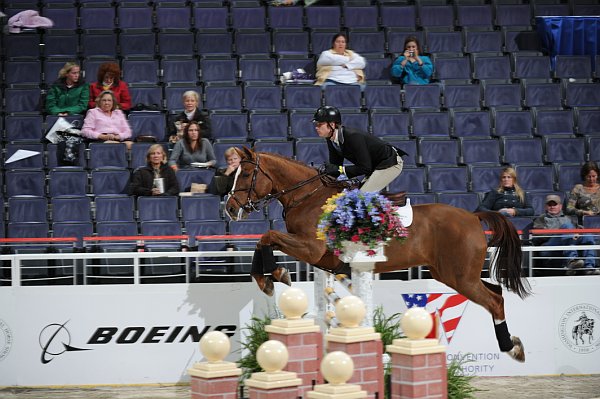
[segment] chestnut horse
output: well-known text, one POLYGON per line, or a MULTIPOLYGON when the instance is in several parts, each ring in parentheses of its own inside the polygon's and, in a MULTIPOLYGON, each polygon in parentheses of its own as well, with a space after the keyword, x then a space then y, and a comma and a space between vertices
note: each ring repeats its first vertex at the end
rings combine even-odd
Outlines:
MULTIPOLYGON (((529 294, 528 282, 521 277, 521 243, 515 228, 505 217, 496 212, 471 212, 443 204, 423 204, 413 206, 413 223, 408 229, 408 238, 402 242, 391 241, 385 248, 386 262, 376 263, 374 273, 389 272, 427 264, 433 277, 489 311, 493 318, 496 335, 500 349, 519 361, 524 361, 525 356, 523 346, 519 338, 509 334, 505 319, 504 303, 501 286, 482 280, 481 275, 488 246, 497 248, 490 263, 490 272, 501 285, 523 298, 529 294), (488 243, 481 224, 482 220, 493 232, 488 243)), ((317 221, 322 212, 321 207, 329 197, 341 191, 340 186, 333 187, 325 183, 317 170, 301 163, 275 154, 256 152, 246 148, 237 150, 241 159, 233 187, 226 201, 226 211, 233 220, 244 219, 250 212, 260 210, 271 201, 278 200, 283 204, 287 232, 268 230, 257 243, 257 250, 269 246, 310 264, 334 272, 342 267, 343 263, 326 248, 325 242, 316 238, 317 221)))

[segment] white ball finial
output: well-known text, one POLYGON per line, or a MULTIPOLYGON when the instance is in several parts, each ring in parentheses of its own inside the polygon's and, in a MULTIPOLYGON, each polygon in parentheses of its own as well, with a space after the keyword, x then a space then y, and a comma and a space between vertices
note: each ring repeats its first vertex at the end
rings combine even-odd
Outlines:
POLYGON ((203 335, 199 343, 201 352, 208 362, 220 362, 229 354, 231 346, 230 341, 227 335, 220 331, 212 331, 203 335))
POLYGON ((424 339, 430 332, 433 326, 433 321, 431 316, 424 308, 414 307, 407 310, 401 320, 400 325, 405 335, 410 339, 417 340, 424 339))
POLYGON ((365 317, 366 312, 366 308, 363 301, 359 298, 355 296, 346 296, 338 301, 335 307, 336 316, 343 327, 350 328, 355 328, 359 326, 365 317))
POLYGON ((267 372, 277 372, 282 370, 286 365, 289 357, 287 348, 282 342, 274 340, 270 340, 263 343, 258 349, 256 354, 256 358, 261 368, 267 372))
POLYGON ((291 287, 287 289, 280 295, 279 302, 279 307, 287 320, 299 319, 306 313, 308 306, 308 300, 305 292, 298 288, 291 287))
POLYGON ((353 361, 349 355, 341 351, 335 351, 327 354, 323 359, 321 363, 321 372, 324 378, 332 385, 338 385, 345 384, 352 376, 354 369, 353 361))

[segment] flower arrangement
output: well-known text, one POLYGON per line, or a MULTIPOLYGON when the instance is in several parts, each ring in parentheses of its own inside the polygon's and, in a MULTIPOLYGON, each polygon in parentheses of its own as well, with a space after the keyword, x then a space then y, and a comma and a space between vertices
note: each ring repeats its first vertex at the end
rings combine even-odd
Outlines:
POLYGON ((391 202, 378 193, 365 192, 356 189, 352 190, 345 190, 329 198, 322 207, 323 212, 319 219, 317 230, 317 238, 325 241, 329 249, 333 251, 335 256, 340 256, 344 247, 343 242, 348 241, 363 244, 368 247, 367 254, 371 256, 375 255, 377 245, 392 239, 401 240, 406 239, 408 232, 403 226, 391 202))

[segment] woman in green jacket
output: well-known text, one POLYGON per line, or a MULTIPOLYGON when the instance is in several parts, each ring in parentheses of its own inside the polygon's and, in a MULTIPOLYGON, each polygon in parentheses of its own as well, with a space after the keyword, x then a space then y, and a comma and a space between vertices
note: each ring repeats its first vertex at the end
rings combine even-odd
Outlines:
POLYGON ((77 63, 71 62, 67 62, 59 72, 58 78, 49 89, 46 99, 46 106, 48 114, 63 116, 74 114, 83 114, 87 110, 89 98, 89 87, 80 76, 80 67, 77 63))

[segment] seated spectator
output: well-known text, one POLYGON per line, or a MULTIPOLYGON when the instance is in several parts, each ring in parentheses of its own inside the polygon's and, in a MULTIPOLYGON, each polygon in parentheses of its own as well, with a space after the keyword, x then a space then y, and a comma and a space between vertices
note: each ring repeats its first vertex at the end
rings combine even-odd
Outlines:
POLYGON ((188 168, 193 167, 192 163, 204 163, 209 164, 206 166, 212 166, 216 163, 216 159, 212 145, 208 139, 202 137, 200 126, 197 122, 192 121, 184 128, 183 138, 176 143, 170 155, 169 164, 175 171, 179 168, 188 168))
POLYGON ((533 207, 529 204, 525 193, 518 183, 516 172, 512 167, 505 167, 500 176, 500 183, 497 189, 487 192, 477 211, 496 211, 508 217, 523 216, 533 216, 534 212, 533 207))
POLYGON ((598 177, 600 174, 600 170, 596 162, 591 161, 586 163, 581 167, 580 174, 583 184, 576 184, 570 192, 567 203, 566 213, 570 215, 577 215, 579 219, 579 223, 583 224, 583 216, 599 215, 600 206, 600 185, 598 182, 598 177))
POLYGON ((180 190, 175 171, 168 167, 166 152, 161 144, 154 144, 147 150, 147 165, 136 169, 133 174, 130 185, 130 194, 138 196, 171 195, 178 195, 180 190))
POLYGON ((362 90, 366 85, 366 81, 364 71, 366 64, 364 58, 352 51, 347 49, 347 39, 346 35, 342 33, 338 33, 333 37, 331 49, 322 52, 317 62, 316 80, 315 84, 320 85, 324 88, 328 85, 336 85, 340 84, 353 85, 360 85, 362 90))
POLYGON ((182 98, 184 109, 181 113, 173 116, 169 122, 169 142, 175 144, 183 135, 183 131, 190 121, 194 121, 198 123, 202 129, 203 137, 210 140, 212 139, 209 116, 198 108, 200 100, 197 91, 190 90, 183 93, 182 98))
POLYGON ((88 107, 89 95, 89 89, 88 84, 80 77, 80 66, 74 62, 67 62, 61 69, 58 74, 58 78, 52 85, 48 91, 46 99, 46 109, 49 114, 62 116, 66 116, 72 114, 84 114, 88 107))
POLYGON ((97 82, 90 84, 90 99, 88 105, 90 109, 95 107, 95 100, 101 92, 108 90, 112 91, 117 101, 117 107, 124 111, 129 111, 131 108, 131 98, 127 84, 119 78, 121 73, 119 65, 114 62, 107 62, 100 65, 97 74, 97 82))
POLYGON ((237 168, 239 167, 241 160, 237 152, 235 147, 230 147, 223 153, 227 164, 227 168, 218 168, 208 188, 208 193, 224 196, 232 190, 237 168))
MULTIPOLYGON (((563 214, 561 198, 557 195, 547 195, 545 201, 545 213, 538 217, 534 220, 533 229, 575 229, 576 225, 570 217, 563 214)), ((582 250, 583 259, 577 259, 578 255, 576 249, 563 250, 563 255, 567 260, 567 275, 575 275, 577 269, 585 268, 584 272, 588 275, 593 275, 600 274, 600 270, 595 270, 595 250, 582 250)), ((551 246, 594 245, 595 241, 593 237, 587 235, 577 234, 568 234, 564 235, 554 235, 550 237, 534 237, 532 242, 536 245, 551 246)), ((554 251, 541 251, 540 255, 546 257, 552 257, 554 251)))
POLYGON ((111 90, 107 90, 100 93, 96 100, 97 107, 87 111, 82 130, 82 135, 89 139, 107 142, 122 142, 131 138, 132 132, 123 112, 117 108, 117 102, 114 94, 111 90))
POLYGON ((418 40, 415 36, 410 36, 405 39, 404 48, 404 53, 397 58, 394 62, 391 69, 391 75, 400 79, 403 84, 429 84, 433 71, 433 65, 429 57, 423 55, 418 40))

